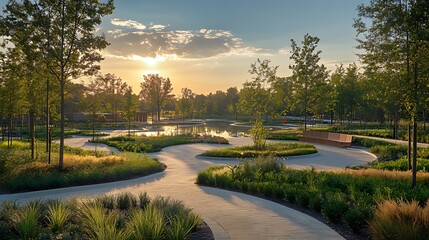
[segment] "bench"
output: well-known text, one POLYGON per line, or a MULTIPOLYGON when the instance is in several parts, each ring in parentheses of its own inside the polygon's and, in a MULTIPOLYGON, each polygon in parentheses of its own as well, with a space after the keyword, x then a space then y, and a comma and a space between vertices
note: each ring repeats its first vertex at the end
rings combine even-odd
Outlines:
POLYGON ((352 139, 352 135, 336 133, 329 132, 311 131, 305 131, 304 130, 303 135, 300 139, 300 141, 319 143, 332 145, 340 147, 351 147, 352 139))

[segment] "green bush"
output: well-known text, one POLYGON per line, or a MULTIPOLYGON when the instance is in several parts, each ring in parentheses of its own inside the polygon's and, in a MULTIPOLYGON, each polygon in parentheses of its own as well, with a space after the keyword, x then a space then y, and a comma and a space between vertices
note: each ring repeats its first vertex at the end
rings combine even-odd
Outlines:
MULTIPOLYGON (((405 156, 400 159, 395 161, 383 162, 376 162, 370 165, 372 168, 376 169, 380 169, 394 171, 408 171, 408 160, 405 156)), ((417 158, 417 171, 428 172, 429 172, 429 159, 427 159, 417 158)))
POLYGON ((365 138, 357 137, 353 137, 352 139, 352 143, 358 145, 363 146, 369 148, 370 148, 377 145, 389 146, 395 145, 394 143, 386 142, 388 141, 377 140, 365 138))
POLYGON ((334 222, 339 222, 347 211, 349 207, 348 204, 345 194, 338 192, 334 192, 336 193, 327 193, 325 197, 325 199, 322 205, 322 213, 325 217, 334 222))
POLYGON ((368 225, 368 221, 371 220, 374 212, 374 207, 371 205, 364 202, 360 202, 356 204, 355 204, 353 208, 350 208, 344 216, 344 219, 352 231, 356 233, 360 231, 361 228, 368 225))
POLYGON ((268 139, 279 140, 295 140, 295 141, 299 140, 300 137, 302 137, 302 132, 301 130, 291 129, 283 129, 279 130, 272 130, 268 132, 267 140, 268 139))
POLYGON ((407 155, 407 146, 403 145, 376 145, 371 147, 371 152, 377 155, 378 159, 377 160, 382 162, 385 161, 399 160, 400 158, 407 155))

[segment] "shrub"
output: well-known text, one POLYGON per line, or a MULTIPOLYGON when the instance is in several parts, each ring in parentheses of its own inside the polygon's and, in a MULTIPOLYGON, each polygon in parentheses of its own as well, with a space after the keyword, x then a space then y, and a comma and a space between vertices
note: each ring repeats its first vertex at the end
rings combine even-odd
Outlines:
POLYGON ((369 148, 377 145, 381 145, 386 146, 391 145, 389 146, 395 145, 395 144, 385 141, 377 140, 366 138, 357 137, 353 137, 352 139, 352 143, 358 145, 363 146, 369 148))
POLYGON ((429 228, 429 203, 428 201, 424 207, 420 207, 417 201, 408 202, 401 200, 397 201, 390 200, 379 203, 377 206, 373 220, 369 224, 372 235, 374 239, 427 239, 429 228))
MULTIPOLYGON (((395 161, 383 162, 376 162, 370 165, 372 168, 377 169, 383 170, 398 171, 408 171, 408 158, 404 157, 400 159, 395 161)), ((429 172, 429 159, 427 159, 417 158, 417 171, 428 172, 429 172)))
POLYGON ((385 146, 381 145, 377 145, 372 147, 371 148, 371 152, 377 155, 378 157, 378 161, 390 161, 399 159, 402 157, 407 155, 407 146, 403 145, 391 145, 385 146))
POLYGON ((374 210, 372 206, 372 205, 362 202, 358 202, 360 203, 355 204, 353 208, 349 209, 345 215, 344 214, 344 219, 352 231, 356 233, 357 232, 363 227, 367 225, 368 224, 368 220, 371 220, 374 210))
POLYGON ((322 205, 322 209, 321 210, 323 215, 330 220, 334 222, 339 222, 342 218, 343 214, 347 211, 349 207, 346 198, 345 194, 338 192, 334 192, 336 193, 328 193, 326 194, 325 199, 322 205))

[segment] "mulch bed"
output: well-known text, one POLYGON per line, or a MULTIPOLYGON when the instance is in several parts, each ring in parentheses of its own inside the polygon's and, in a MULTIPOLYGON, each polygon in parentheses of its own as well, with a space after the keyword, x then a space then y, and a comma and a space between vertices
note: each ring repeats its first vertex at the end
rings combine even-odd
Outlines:
POLYGON ((214 240, 214 236, 209 226, 204 222, 198 226, 194 232, 190 234, 189 239, 192 240, 214 240))

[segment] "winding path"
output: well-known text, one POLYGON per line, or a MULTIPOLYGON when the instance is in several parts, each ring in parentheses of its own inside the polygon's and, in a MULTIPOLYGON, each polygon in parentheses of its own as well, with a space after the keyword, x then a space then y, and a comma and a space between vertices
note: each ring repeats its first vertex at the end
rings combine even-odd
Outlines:
MULTIPOLYGON (((154 196, 158 195, 169 196, 182 201, 196 212, 200 214, 209 225, 215 235, 215 239, 335 239, 343 239, 340 235, 324 224, 313 218, 302 213, 270 201, 248 195, 207 187, 201 187, 194 184, 196 173, 208 167, 221 164, 235 163, 224 161, 214 161, 203 159, 197 159, 196 155, 206 150, 225 147, 220 145, 206 144, 192 144, 169 147, 158 153, 151 154, 169 167, 163 172, 140 178, 124 181, 102 184, 41 191, 16 194, 0 195, 0 201, 7 200, 16 200, 24 202, 34 199, 66 198, 85 195, 90 196, 102 194, 113 194, 121 192, 129 192, 136 193, 145 191, 154 196)), ((316 145, 320 153, 309 156, 297 157, 287 159, 285 164, 300 168, 313 165, 317 168, 323 169, 342 168, 348 165, 355 165, 374 160, 373 156, 360 149, 344 149, 320 145, 316 145)), ((229 142, 233 145, 241 145, 250 143, 250 138, 231 138, 229 142)))

